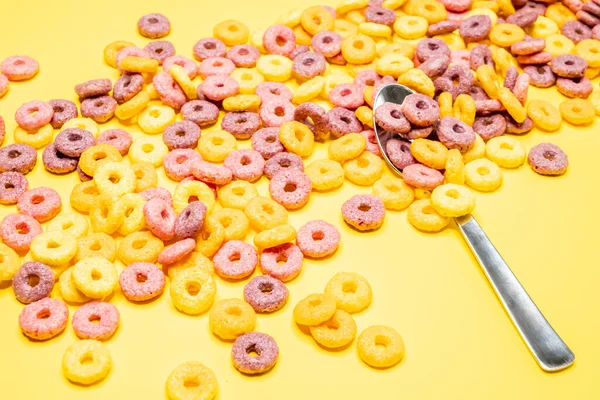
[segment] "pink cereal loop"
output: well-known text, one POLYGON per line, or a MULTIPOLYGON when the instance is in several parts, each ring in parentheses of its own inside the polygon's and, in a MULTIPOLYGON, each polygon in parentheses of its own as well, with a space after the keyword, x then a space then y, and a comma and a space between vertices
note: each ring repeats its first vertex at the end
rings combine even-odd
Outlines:
POLYGON ((180 55, 177 55, 166 58, 163 62, 163 71, 168 72, 172 65, 178 65, 182 67, 191 79, 195 78, 198 70, 197 65, 194 61, 184 56, 180 55))
POLYGON ((321 220, 314 220, 308 222, 298 230, 296 238, 296 243, 305 256, 315 258, 321 258, 333 254, 337 249, 340 242, 340 234, 337 228, 333 225, 321 220))
POLYGON ((292 243, 287 243, 264 250, 260 257, 260 268, 263 273, 271 276, 284 282, 290 281, 297 277, 301 272, 303 260, 303 254, 298 246, 292 243))
POLYGON ((180 260, 190 253, 195 249, 196 244, 195 240, 191 238, 187 238, 179 241, 167 247, 159 253, 158 258, 158 262, 163 265, 169 265, 174 263, 180 260))
POLYGON ((37 220, 30 216, 22 214, 7 214, 0 224, 0 237, 5 244, 16 251, 28 251, 31 243, 35 236, 43 232, 41 225, 37 220))
POLYGON ((381 199, 376 196, 370 195, 356 195, 345 202, 342 206, 342 216, 347 224, 360 231, 365 231, 378 229, 383 224, 385 216, 385 208, 381 199))
POLYGON ((52 107, 48 103, 37 100, 35 100, 22 104, 15 113, 15 120, 20 127, 26 130, 35 130, 49 123, 52 119, 54 112, 52 107))
POLYGON ((170 152, 164 157, 163 164, 166 174, 171 180, 179 182, 192 175, 192 166, 197 162, 202 160, 201 156, 193 149, 175 149, 170 152))
POLYGON ((227 279, 243 279, 251 275, 255 270, 258 260, 257 252, 254 247, 240 240, 232 240, 225 243, 217 252, 213 258, 215 272, 221 277, 227 279))
POLYGON ((291 102, 283 99, 266 99, 259 108, 259 114, 264 126, 267 127, 280 127, 283 123, 294 120, 294 115, 295 107, 291 102))
POLYGON ((227 58, 221 57, 212 57, 206 59, 202 61, 198 67, 198 74, 204 79, 209 76, 216 75, 230 75, 235 69, 235 65, 232 61, 227 58))
POLYGON ((0 65, 0 72, 10 81, 19 81, 31 79, 39 72, 39 63, 31 57, 18 55, 6 58, 0 65))
POLYGON ((158 296, 163 292, 165 284, 165 278, 164 274, 160 268, 153 264, 144 262, 135 262, 124 269, 120 276, 119 281, 123 293, 130 301, 144 301, 149 300, 158 296))
POLYGON ((236 95, 239 90, 239 85, 235 79, 225 75, 213 75, 208 77, 199 85, 199 89, 206 98, 213 101, 221 101, 228 97, 236 95))
POLYGON ((255 181, 261 177, 263 173, 265 162, 261 154, 254 150, 243 149, 230 152, 224 161, 224 166, 230 169, 233 175, 236 179, 246 180, 251 182, 255 181))
POLYGON ((37 340, 47 340, 61 333, 66 328, 68 317, 68 309, 64 302, 57 299, 45 298, 28 305, 23 308, 19 317, 19 324, 23 333, 30 338, 37 340))
POLYGON ((149 188, 139 193, 147 201, 156 198, 163 200, 167 204, 172 205, 172 196, 170 192, 166 189, 161 187, 154 188, 149 188))
POLYGON ((192 173, 194 177, 203 182, 218 185, 225 185, 232 181, 232 173, 230 169, 224 166, 222 166, 203 161, 198 161, 193 164, 192 169, 192 173))
POLYGON ((175 226, 176 214, 172 207, 167 203, 165 201, 158 198, 153 198, 145 203, 143 210, 147 226, 154 235, 164 241, 172 239, 175 234, 175 226))
POLYGON ((159 95, 162 102, 167 105, 176 109, 180 109, 187 101, 185 94, 168 72, 160 72, 154 76, 153 81, 154 86, 159 95))
POLYGON ((443 183, 444 176, 438 171, 420 164, 412 164, 405 167, 403 171, 403 178, 406 183, 414 187, 428 190, 432 190, 443 183))
POLYGON ((121 50, 117 53, 116 60, 116 64, 119 70, 123 71, 120 66, 121 61, 126 57, 132 57, 151 58, 147 51, 134 46, 130 46, 121 50))
POLYGON ((111 337, 118 327, 120 319, 120 314, 117 308, 113 305, 106 302, 95 301, 83 305, 78 308, 73 315, 72 324, 74 331, 79 338, 84 339, 105 340, 111 337))
POLYGON ((52 219, 60 212, 62 205, 60 195, 53 189, 45 187, 39 187, 28 191, 19 197, 17 204, 17 207, 20 213, 31 216, 40 222, 44 222, 52 219))
POLYGON ((296 46, 296 38, 292 29, 284 25, 273 25, 266 30, 263 36, 263 45, 268 52, 272 54, 282 55, 288 57, 292 54, 296 46))

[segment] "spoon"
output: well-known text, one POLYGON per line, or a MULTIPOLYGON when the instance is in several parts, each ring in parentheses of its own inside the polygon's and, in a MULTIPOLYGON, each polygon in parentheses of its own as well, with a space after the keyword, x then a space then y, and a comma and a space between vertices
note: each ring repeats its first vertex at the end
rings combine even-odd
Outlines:
MULTIPOLYGON (((553 372, 564 369, 572 365, 575 360, 574 354, 558 335, 540 311, 487 236, 472 214, 454 219, 461 233, 484 272, 501 303, 520 335, 539 365, 544 371, 553 372)), ((406 96, 414 92, 410 89, 400 84, 390 84, 382 87, 377 94, 374 103, 373 111, 386 102, 402 104, 406 96)), ((391 161, 385 150, 387 141, 396 135, 380 129, 374 120, 374 127, 377 140, 381 153, 389 166, 398 174, 403 173, 391 161)))

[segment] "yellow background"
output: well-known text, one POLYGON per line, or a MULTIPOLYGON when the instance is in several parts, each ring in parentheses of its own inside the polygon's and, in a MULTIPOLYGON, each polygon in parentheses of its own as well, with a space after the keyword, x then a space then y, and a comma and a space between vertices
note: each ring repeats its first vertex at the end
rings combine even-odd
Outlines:
MULTIPOLYGON (((539 177, 527 166, 505 172, 503 188, 492 194, 478 194, 475 215, 537 304, 577 356, 576 365, 563 372, 548 375, 539 369, 513 328, 455 228, 433 235, 418 233, 406 221, 405 212, 388 212, 384 226, 376 232, 363 234, 347 229, 340 216, 340 204, 353 194, 371 192, 346 182, 341 190, 329 194, 314 193, 306 208, 289 215, 296 228, 310 219, 323 218, 341 228, 342 242, 337 254, 324 261, 305 260, 302 275, 288 285, 291 295, 287 307, 272 315, 259 316, 257 330, 274 335, 280 347, 280 360, 273 371, 261 377, 244 377, 230 365, 230 343, 221 342, 209 333, 207 315, 192 317, 176 312, 167 293, 151 304, 132 305, 118 292, 111 301, 121 310, 121 324, 116 335, 106 343, 113 356, 114 366, 106 380, 90 388, 70 384, 61 374, 61 358, 66 347, 77 340, 70 325, 58 338, 35 344, 20 333, 17 321, 22 305, 15 300, 11 288, 4 285, 0 290, 0 398, 7 399, 125 399, 165 399, 165 380, 173 368, 187 360, 200 360, 215 371, 221 388, 221 399, 317 398, 378 399, 600 399, 600 349, 598 239, 596 228, 600 225, 598 182, 599 121, 592 126, 578 129, 565 124, 557 134, 533 131, 521 138, 527 147, 549 140, 563 147, 572 162, 566 175, 558 178, 539 177), (327 280, 337 271, 355 271, 364 275, 373 286, 374 300, 369 309, 355 316, 360 331, 373 324, 387 324, 397 329, 404 338, 408 352, 399 366, 383 371, 367 368, 357 357, 355 345, 338 352, 322 350, 292 322, 291 312, 295 303, 309 293, 322 291, 327 280)), ((75 98, 73 85, 94 78, 117 78, 117 73, 102 62, 103 46, 121 38, 143 46, 149 41, 136 33, 137 18, 149 12, 163 12, 172 22, 171 40, 180 54, 190 56, 194 42, 211 35, 213 24, 229 18, 244 21, 251 30, 266 26, 289 9, 318 3, 314 0, 194 1, 34 1, 4 2, 1 13, 0 59, 15 54, 27 54, 39 60, 42 70, 35 80, 11 85, 10 93, 0 100, 0 113, 7 121, 7 140, 11 142, 16 108, 31 99, 75 98)), ((68 211, 68 193, 77 180, 76 174, 49 180, 38 157, 38 165, 28 177, 31 187, 49 185, 58 188, 68 211)), ((241 297, 244 283, 219 283, 218 298, 241 297)), ((532 97, 550 97, 557 104, 562 98, 551 89, 530 91, 532 97)), ((266 178, 262 179, 259 192, 267 194, 266 178)), ((14 211, 14 207, 1 207, 0 216, 14 211)), ((322 144, 314 158, 324 155, 322 144)))

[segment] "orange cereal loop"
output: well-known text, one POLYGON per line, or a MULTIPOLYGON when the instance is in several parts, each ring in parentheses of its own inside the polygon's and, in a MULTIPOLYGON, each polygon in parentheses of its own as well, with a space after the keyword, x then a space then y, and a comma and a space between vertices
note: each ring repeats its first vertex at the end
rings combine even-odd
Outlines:
POLYGON ((343 40, 342 45, 342 55, 349 63, 356 64, 367 64, 373 61, 376 55, 376 45, 373 39, 365 35, 359 34, 343 40))
POLYGON ((224 42, 227 46, 232 46, 245 43, 248 41, 249 33, 248 27, 239 21, 231 20, 221 22, 214 27, 213 32, 214 36, 224 42))
POLYGON ((94 176, 96 169, 101 162, 108 161, 114 161, 118 162, 122 161, 122 157, 119 151, 114 146, 106 144, 97 144, 85 150, 81 155, 79 165, 83 172, 90 176, 94 176))
POLYGON ((314 6, 306 9, 301 15, 300 22, 302 26, 309 34, 314 35, 320 32, 327 30, 332 30, 334 23, 334 18, 332 14, 326 9, 320 6, 314 6))

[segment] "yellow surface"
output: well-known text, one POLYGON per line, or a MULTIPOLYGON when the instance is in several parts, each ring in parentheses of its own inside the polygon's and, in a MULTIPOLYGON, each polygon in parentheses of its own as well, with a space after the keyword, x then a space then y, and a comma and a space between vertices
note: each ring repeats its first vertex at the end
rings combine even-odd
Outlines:
MULTIPOLYGON (((219 341, 208 330, 208 315, 192 317, 176 312, 167 293, 150 304, 132 305, 118 292, 111 300, 121 311, 122 322, 116 335, 106 343, 114 360, 114 369, 103 383, 88 388, 70 384, 61 373, 61 355, 77 339, 70 325, 62 335, 45 343, 33 343, 20 333, 17 320, 22 305, 15 300, 10 285, 0 288, 0 399, 165 399, 165 381, 174 367, 187 360, 201 361, 216 372, 221 389, 221 399, 557 399, 599 399, 600 347, 598 236, 596 229, 600 224, 598 185, 599 119, 590 127, 576 129, 566 124, 555 134, 532 132, 521 139, 527 148, 545 140, 559 144, 571 158, 567 175, 557 178, 539 177, 526 166, 505 173, 505 181, 499 192, 478 195, 475 215, 540 308, 577 356, 576 365, 562 373, 546 374, 538 368, 501 308, 455 228, 434 236, 417 232, 406 222, 405 212, 389 212, 380 231, 363 234, 347 229, 340 216, 340 204, 355 193, 370 193, 371 188, 359 188, 346 182, 341 190, 331 193, 314 193, 306 208, 290 214, 291 223, 297 227, 312 219, 323 218, 341 227, 342 243, 336 255, 324 261, 305 261, 302 275, 288 285, 291 295, 288 305, 280 312, 258 318, 257 330, 274 335, 280 347, 281 359, 273 371, 263 376, 248 378, 238 373, 230 363, 231 344, 219 341), (408 348, 402 364, 385 371, 370 369, 359 361, 354 346, 333 353, 321 349, 291 321, 292 306, 309 293, 322 291, 328 279, 337 271, 355 271, 364 275, 373 286, 374 300, 370 308, 356 316, 359 331, 373 324, 387 324, 399 330, 408 348)), ((0 58, 15 54, 29 54, 41 62, 41 72, 34 80, 12 85, 9 94, 0 101, 0 112, 7 121, 8 138, 12 140, 14 110, 22 103, 31 99, 74 98, 73 85, 92 78, 117 78, 117 73, 102 62, 102 50, 107 43, 119 39, 130 40, 141 46, 149 41, 136 34, 136 21, 143 13, 164 12, 173 24, 171 39, 180 53, 191 57, 191 48, 198 39, 211 35, 213 24, 231 18, 242 20, 253 30, 271 24, 279 15, 291 9, 318 3, 314 0, 196 1, 74 1, 52 2, 37 0, 26 2, 6 2, 2 8, 0 58)), ((68 210, 68 195, 77 175, 49 179, 40 163, 28 177, 32 186, 50 185, 59 189, 68 210)), ((218 298, 241 297, 244 284, 218 282, 218 298)), ((556 105, 562 98, 552 90, 532 90, 531 96, 549 98, 556 105)), ((1 207, 0 216, 15 211, 13 207, 1 207)), ((262 194, 268 193, 264 177, 259 189, 262 194)), ((100 129, 118 126, 113 121, 100 129)), ((126 128, 139 135, 136 126, 126 128)), ((317 156, 325 155, 322 145, 317 156)))

